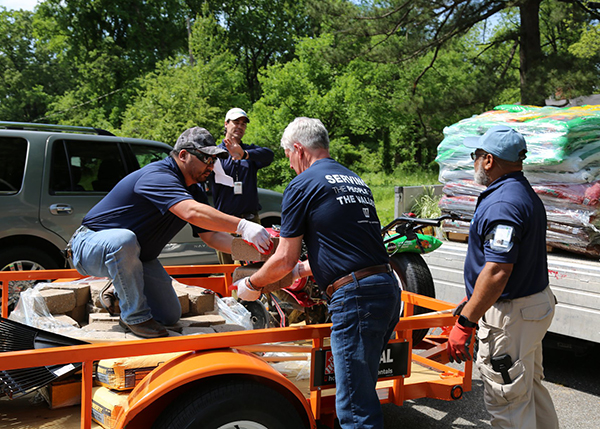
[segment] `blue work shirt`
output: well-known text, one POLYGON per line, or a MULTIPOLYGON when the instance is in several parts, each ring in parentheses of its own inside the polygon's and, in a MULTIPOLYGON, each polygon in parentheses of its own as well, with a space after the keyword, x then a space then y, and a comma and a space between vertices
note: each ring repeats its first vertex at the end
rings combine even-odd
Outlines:
MULTIPOLYGON (((122 228, 130 230, 135 233, 141 248, 140 260, 145 261, 157 258, 164 246, 188 223, 169 211, 174 204, 189 199, 193 199, 201 203, 208 204, 208 198, 200 185, 195 184, 187 187, 183 175, 176 162, 171 156, 163 160, 153 162, 123 178, 97 205, 93 207, 83 219, 82 224, 94 231, 98 231, 115 228, 122 228)), ((206 231, 193 225, 194 236, 206 231)))
POLYGON ((545 289, 549 283, 548 276, 546 244, 546 235, 547 219, 545 209, 540 199, 524 176, 522 172, 513 172, 499 178, 480 194, 469 231, 468 249, 464 267, 464 277, 468 298, 472 295, 478 276, 487 262, 506 263, 514 264, 512 272, 500 299, 512 299, 532 295, 545 289), (500 249, 490 244, 498 225, 502 227, 511 227, 514 232, 508 249, 500 249))
MULTIPOLYGON (((274 154, 270 149, 251 144, 250 146, 240 142, 240 146, 248 153, 248 159, 242 160, 235 160, 230 157, 219 160, 226 175, 230 176, 234 182, 242 182, 242 194, 235 194, 233 187, 217 183, 215 181, 214 173, 210 176, 209 181, 213 196, 213 200, 215 208, 225 213, 240 217, 243 215, 260 211, 261 207, 259 203, 257 181, 257 174, 258 170, 271 164, 274 158, 274 154)), ((218 146, 227 150, 224 142, 218 146)))
POLYGON ((306 170, 293 179, 284 191, 282 205, 282 224, 280 232, 281 237, 288 238, 303 236, 307 247, 308 257, 314 278, 322 290, 337 279, 362 268, 389 263, 389 258, 381 236, 380 225, 371 191, 365 182, 356 174, 330 158, 324 158, 316 161, 306 170))

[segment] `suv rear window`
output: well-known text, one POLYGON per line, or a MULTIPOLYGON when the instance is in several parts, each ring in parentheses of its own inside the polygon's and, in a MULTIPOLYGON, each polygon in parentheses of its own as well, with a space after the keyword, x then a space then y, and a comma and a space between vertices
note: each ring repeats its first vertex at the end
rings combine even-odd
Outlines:
POLYGON ((28 144, 26 140, 21 138, 0 137, 0 153, 4 155, 0 159, 0 195, 8 194, 9 195, 18 193, 21 188, 23 180, 28 144))

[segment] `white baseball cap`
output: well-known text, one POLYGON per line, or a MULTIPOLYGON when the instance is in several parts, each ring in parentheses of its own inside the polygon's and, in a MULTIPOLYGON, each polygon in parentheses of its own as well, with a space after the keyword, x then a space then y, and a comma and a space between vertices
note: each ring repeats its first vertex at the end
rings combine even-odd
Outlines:
POLYGON ((239 118, 244 117, 247 119, 247 122, 251 122, 250 121, 246 113, 243 109, 239 108, 232 108, 227 112, 225 120, 227 123, 227 121, 239 119, 239 118))

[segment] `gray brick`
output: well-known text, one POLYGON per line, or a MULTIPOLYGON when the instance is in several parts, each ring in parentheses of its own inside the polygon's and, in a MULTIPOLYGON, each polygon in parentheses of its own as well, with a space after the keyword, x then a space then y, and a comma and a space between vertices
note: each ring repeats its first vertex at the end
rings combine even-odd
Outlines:
MULTIPOLYGON (((256 272, 264 264, 261 262, 258 263, 250 264, 246 266, 242 266, 235 269, 233 273, 233 283, 240 279, 250 276, 256 272)), ((266 293, 286 287, 290 286, 293 282, 293 278, 291 272, 284 277, 278 281, 265 286, 263 291, 266 293)))
POLYGON ((243 326, 235 324, 224 324, 220 325, 216 325, 212 327, 216 333, 230 332, 241 331, 246 330, 243 326))
POLYGON ((189 286, 175 281, 173 282, 176 292, 188 294, 189 306, 188 311, 183 312, 183 304, 182 307, 182 313, 189 315, 200 315, 214 311, 214 294, 206 289, 198 286, 189 286))
POLYGON ((119 316, 111 316, 107 313, 90 313, 89 316, 89 324, 98 323, 118 323, 119 321, 119 316))
POLYGON ((271 237, 274 245, 272 250, 267 256, 261 253, 251 245, 245 242, 242 238, 238 237, 234 237, 231 248, 232 252, 232 256, 234 260, 247 261, 266 261, 274 252, 279 242, 279 237, 271 237))
POLYGON ((210 327, 216 325, 225 324, 226 322, 222 316, 218 315, 197 315, 180 319, 178 323, 184 328, 189 327, 210 327))
POLYGON ((75 294, 72 290, 46 289, 40 290, 40 292, 45 301, 48 308, 51 314, 63 314, 74 309, 76 301, 75 294))
POLYGON ((88 283, 80 281, 76 281, 72 282, 60 282, 52 283, 48 286, 54 289, 67 290, 71 290, 74 292, 76 301, 75 306, 78 307, 87 304, 90 300, 91 295, 90 292, 90 286, 88 283))
POLYGON ((216 333, 214 329, 210 327, 186 327, 182 329, 181 334, 184 335, 200 335, 216 333))

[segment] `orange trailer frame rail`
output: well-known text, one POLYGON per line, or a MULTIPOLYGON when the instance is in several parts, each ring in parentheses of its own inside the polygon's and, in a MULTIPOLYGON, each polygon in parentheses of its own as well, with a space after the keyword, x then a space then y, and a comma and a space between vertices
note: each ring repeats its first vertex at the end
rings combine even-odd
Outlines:
MULTIPOLYGON (((82 345, 0 353, 0 369, 5 370, 82 362, 82 382, 80 414, 80 429, 92 429, 92 395, 94 362, 98 360, 175 352, 186 352, 160 366, 148 374, 129 394, 127 404, 118 414, 115 428, 147 428, 170 403, 210 380, 252 379, 268 386, 282 395, 296 408, 306 427, 317 428, 316 421, 332 427, 335 416, 335 386, 331 379, 330 352, 328 345, 331 324, 312 325, 153 339, 88 344, 82 345), (279 360, 310 360, 310 381, 303 384, 288 379, 268 363, 272 358, 261 356, 265 352, 284 352, 289 355, 279 360)), ((452 314, 453 304, 403 291, 404 312, 396 327, 396 339, 392 340, 382 356, 377 390, 381 402, 402 405, 404 401, 424 397, 452 400, 461 399, 463 392, 471 391, 472 361, 467 361, 460 370, 447 365, 446 341, 449 331, 456 319, 452 314), (413 351, 412 330, 433 328, 435 335, 429 335, 413 351), (432 313, 414 316, 413 311, 415 306, 427 307, 432 313)), ((206 287, 227 296, 236 264, 166 267, 167 272, 184 283, 206 287)), ((37 280, 78 279, 83 277, 75 270, 48 270, 41 271, 0 272, 0 281, 2 289, 2 316, 7 315, 9 281, 37 280)))

